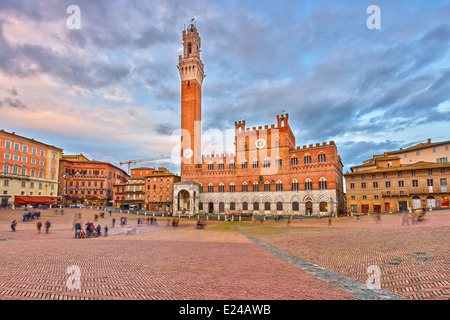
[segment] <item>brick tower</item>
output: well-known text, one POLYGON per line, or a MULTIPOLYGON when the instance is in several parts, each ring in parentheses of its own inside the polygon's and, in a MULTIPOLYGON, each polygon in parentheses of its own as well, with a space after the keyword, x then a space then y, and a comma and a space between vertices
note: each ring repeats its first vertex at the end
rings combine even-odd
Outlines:
POLYGON ((201 152, 201 89, 204 76, 204 67, 200 57, 201 39, 194 24, 190 24, 186 30, 183 30, 183 55, 179 55, 179 62, 178 67, 181 79, 181 127, 182 131, 181 144, 181 174, 187 169, 201 168, 202 159, 201 152))

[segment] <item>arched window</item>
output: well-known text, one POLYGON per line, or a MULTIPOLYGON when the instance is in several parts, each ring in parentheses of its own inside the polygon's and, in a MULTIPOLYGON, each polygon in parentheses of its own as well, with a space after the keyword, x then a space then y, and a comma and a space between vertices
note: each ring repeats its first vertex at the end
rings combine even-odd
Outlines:
POLYGON ((224 185, 221 181, 219 184, 219 192, 224 192, 224 185))
POLYGON ((208 185, 208 192, 213 192, 213 185, 214 184, 210 183, 208 185))
POLYGON ((292 191, 297 191, 299 190, 298 186, 298 182, 295 178, 292 182, 292 191))
POLYGON ((312 190, 312 183, 311 179, 307 178, 305 181, 305 190, 312 190))
POLYGON ((191 43, 188 43, 188 57, 192 52, 192 47, 191 43))
POLYGON ((218 165, 218 169, 220 170, 224 170, 224 165, 223 161, 220 161, 218 165))
POLYGON ((318 161, 319 163, 324 162, 326 162, 326 157, 325 153, 322 152, 324 151, 321 151, 318 156, 318 161))
POLYGON ((253 168, 258 168, 259 164, 258 163, 258 159, 255 158, 253 161, 253 168))
POLYGON ((291 159, 291 164, 292 166, 297 165, 298 165, 298 158, 295 156, 294 155, 291 159))
POLYGON ((235 184, 236 183, 232 182, 230 184, 230 192, 235 192, 235 184))
POLYGON ((203 187, 201 183, 199 185, 199 192, 202 193, 203 193, 203 187))
POLYGON ((242 186, 242 192, 248 192, 248 187, 247 182, 244 182, 242 186))
POLYGON ((230 210, 236 210, 236 206, 235 202, 230 202, 230 210))
POLYGON ((231 161, 229 165, 229 169, 234 170, 235 168, 235 162, 233 161, 231 161))
POLYGON ((283 203, 281 202, 277 202, 276 207, 277 205, 277 211, 282 211, 283 209, 283 203))
POLYGON ((311 156, 308 154, 307 153, 304 157, 304 164, 311 164, 311 156))
POLYGON ((253 205, 253 210, 256 210, 254 211, 259 210, 259 202, 254 202, 253 205))
POLYGON ((328 210, 328 206, 327 202, 320 202, 320 211, 323 212, 327 212, 328 210))
POLYGON ((264 186, 264 191, 270 191, 270 185, 269 181, 265 181, 264 186))
POLYGON ((243 202, 242 205, 243 210, 248 210, 248 203, 247 202, 243 202))
POLYGON ((211 162, 209 162, 208 165, 208 170, 214 170, 214 164, 211 162))
POLYGON ((271 203, 269 202, 265 202, 264 205, 264 210, 266 211, 270 211, 271 209, 271 203))
POLYGON ((199 202, 198 207, 199 205, 199 210, 203 210, 203 203, 201 202, 199 202))
POLYGON ((276 184, 276 191, 282 191, 283 187, 282 189, 282 183, 279 179, 276 184))
POLYGON ((259 185, 257 181, 256 180, 253 184, 253 192, 259 192, 259 185))
POLYGON ((299 203, 297 202, 293 202, 292 205, 292 211, 299 211, 299 203))
POLYGON ((270 159, 266 157, 264 160, 264 167, 270 167, 270 159))
POLYGON ((247 167, 247 160, 244 159, 242 162, 242 169, 247 169, 248 165, 247 167))
POLYGON ((322 177, 319 181, 319 189, 322 190, 326 190, 327 188, 327 183, 326 179, 322 177))
POLYGON ((281 167, 282 165, 282 159, 280 157, 277 157, 276 161, 275 159, 275 166, 277 167, 281 167))

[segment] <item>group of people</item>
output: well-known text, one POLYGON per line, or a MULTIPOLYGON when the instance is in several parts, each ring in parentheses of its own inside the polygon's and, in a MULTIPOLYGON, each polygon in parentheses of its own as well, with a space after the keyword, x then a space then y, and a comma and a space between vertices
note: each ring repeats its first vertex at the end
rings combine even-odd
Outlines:
POLYGON ((148 218, 147 216, 145 219, 143 218, 138 218, 137 220, 137 224, 140 225, 144 224, 144 220, 148 224, 146 225, 151 224, 153 225, 154 223, 156 224, 158 223, 156 218, 152 217, 148 218))
POLYGON ((409 225, 409 221, 411 218, 411 223, 414 224, 418 223, 420 221, 424 221, 425 211, 426 210, 420 209, 419 210, 407 212, 404 212, 402 215, 402 225, 409 225))
MULTIPOLYGON (((13 220, 11 224, 11 230, 14 232, 16 232, 17 224, 17 220, 13 220)), ((51 226, 50 220, 45 223, 46 233, 48 233, 51 226)), ((38 233, 40 233, 43 225, 41 221, 38 221, 37 226, 38 233)), ((25 221, 30 221, 28 220, 22 220, 25 221)))
POLYGON ((23 215, 23 222, 29 221, 33 221, 35 219, 39 219, 41 214, 40 211, 38 212, 33 212, 35 213, 28 212, 24 214, 23 215))
MULTIPOLYGON (((98 237, 102 235, 102 230, 100 225, 96 225, 98 226, 96 228, 92 222, 87 222, 85 225, 85 232, 82 228, 81 224, 79 223, 75 223, 75 237, 78 238, 83 238, 98 237)), ((108 228, 106 225, 103 230, 104 230, 104 236, 107 236, 108 228)))

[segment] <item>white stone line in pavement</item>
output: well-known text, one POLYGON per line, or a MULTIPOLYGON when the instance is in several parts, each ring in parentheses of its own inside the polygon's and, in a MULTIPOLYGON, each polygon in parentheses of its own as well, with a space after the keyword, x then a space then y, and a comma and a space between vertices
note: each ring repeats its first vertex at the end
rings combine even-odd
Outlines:
POLYGON ((338 273, 327 269, 310 262, 301 259, 295 256, 271 246, 249 235, 243 231, 237 226, 235 226, 242 234, 255 243, 275 255, 301 269, 306 272, 347 292, 362 300, 407 300, 407 299, 381 289, 372 288, 368 288, 367 284, 361 282, 338 273))

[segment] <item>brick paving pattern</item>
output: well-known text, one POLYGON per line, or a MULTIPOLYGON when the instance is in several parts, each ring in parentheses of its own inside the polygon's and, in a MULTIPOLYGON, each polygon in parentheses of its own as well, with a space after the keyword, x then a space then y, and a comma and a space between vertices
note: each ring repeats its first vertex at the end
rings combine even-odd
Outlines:
MULTIPOLYGON (((355 222, 355 218, 334 218, 330 227, 325 219, 295 221, 291 223, 266 221, 262 224, 249 222, 227 222, 209 221, 205 230, 195 230, 195 220, 182 219, 179 228, 168 226, 164 218, 158 218, 159 225, 137 225, 136 216, 128 215, 127 230, 118 224, 112 229, 109 214, 93 223, 109 226, 109 236, 89 239, 74 239, 73 222, 80 209, 67 209, 63 216, 50 210, 43 210, 40 221, 44 224, 47 219, 53 223, 48 235, 44 227, 38 235, 35 222, 22 222, 21 211, 0 210, 0 299, 132 299, 175 300, 208 299, 298 300, 305 299, 361 299, 306 272, 255 243, 239 232, 236 226, 247 234, 288 254, 364 283, 368 276, 366 272, 368 265, 379 265, 382 271, 382 289, 408 299, 449 299, 450 276, 449 239, 450 211, 431 212, 421 224, 401 226, 400 216, 384 216, 378 224, 370 217, 361 218, 361 222, 355 222), (80 289, 69 289, 66 283, 71 274, 65 273, 70 265, 77 265, 81 270, 80 289), (11 232, 10 223, 15 218, 18 222, 17 232, 11 232)), ((94 211, 82 208, 82 223, 93 220, 94 211)), ((112 213, 118 219, 121 215, 112 213)))
POLYGON ((356 217, 351 217, 332 219, 331 225, 328 225, 328 219, 296 220, 288 225, 286 221, 278 223, 266 223, 262 226, 248 224, 240 226, 244 231, 263 242, 295 256, 365 283, 369 276, 366 269, 373 264, 381 268, 381 288, 400 296, 414 300, 441 299, 450 299, 450 211, 433 211, 428 212, 424 221, 413 224, 409 220, 409 225, 402 225, 402 217, 398 215, 381 215, 381 221, 377 222, 375 216, 365 216, 358 222, 356 217))

